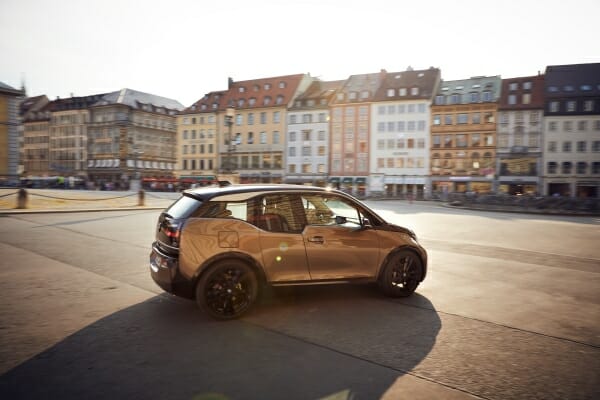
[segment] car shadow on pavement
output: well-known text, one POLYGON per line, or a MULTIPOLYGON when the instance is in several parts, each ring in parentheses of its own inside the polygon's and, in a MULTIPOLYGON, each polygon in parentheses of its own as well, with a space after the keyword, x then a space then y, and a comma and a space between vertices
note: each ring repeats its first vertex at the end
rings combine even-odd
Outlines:
POLYGON ((0 376, 0 399, 187 399, 199 400, 236 399, 374 399, 382 397, 398 377, 408 372, 423 360, 432 349, 441 326, 440 319, 428 299, 415 294, 418 307, 382 297, 372 286, 329 286, 276 290, 267 296, 243 319, 223 322, 214 321, 200 312, 193 302, 174 300, 164 294, 112 314, 90 325, 0 376))

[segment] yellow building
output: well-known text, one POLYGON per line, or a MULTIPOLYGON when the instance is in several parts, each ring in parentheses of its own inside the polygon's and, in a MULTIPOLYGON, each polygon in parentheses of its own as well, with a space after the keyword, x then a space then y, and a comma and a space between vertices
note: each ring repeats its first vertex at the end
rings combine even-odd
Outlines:
POLYGON ((483 193, 495 191, 496 163, 496 117, 502 79, 498 76, 491 77, 475 77, 464 80, 442 82, 431 109, 432 118, 431 125, 431 175, 432 189, 434 193, 465 192, 469 191, 483 193))
POLYGON ((0 182, 12 184, 16 184, 19 179, 19 115, 19 105, 24 95, 23 91, 18 90, 0 82, 0 182))
POLYGON ((219 153, 217 147, 217 139, 224 128, 217 123, 221 111, 224 107, 226 96, 226 91, 216 91, 207 94, 191 106, 180 112, 177 117, 177 166, 176 175, 180 177, 185 187, 194 184, 204 184, 213 182, 217 178, 219 153))

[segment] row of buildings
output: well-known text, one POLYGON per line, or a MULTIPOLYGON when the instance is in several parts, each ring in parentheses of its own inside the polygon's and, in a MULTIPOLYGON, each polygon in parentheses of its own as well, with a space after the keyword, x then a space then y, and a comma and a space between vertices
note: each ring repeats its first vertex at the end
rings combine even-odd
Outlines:
POLYGON ((11 111, 0 116, 10 122, 2 125, 1 145, 8 155, 0 160, 0 174, 26 176, 62 175, 77 176, 89 181, 127 185, 133 177, 170 177, 195 176, 209 180, 216 176, 244 183, 258 182, 332 185, 359 195, 375 194, 426 197, 452 192, 502 193, 600 197, 600 63, 549 66, 537 75, 504 79, 499 76, 479 76, 461 80, 443 81, 439 68, 358 74, 339 81, 324 81, 302 74, 238 81, 229 78, 227 89, 209 92, 188 108, 173 100, 128 89, 107 93, 49 101, 46 95, 22 99, 23 92, 0 85, 0 99, 11 111))

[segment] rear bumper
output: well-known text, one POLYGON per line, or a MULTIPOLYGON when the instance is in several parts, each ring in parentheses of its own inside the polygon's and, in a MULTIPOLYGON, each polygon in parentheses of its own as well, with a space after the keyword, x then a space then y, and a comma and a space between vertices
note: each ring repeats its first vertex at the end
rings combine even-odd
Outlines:
POLYGON ((178 258, 167 254, 160 250, 155 242, 152 246, 149 263, 151 276, 155 283, 165 291, 184 298, 194 298, 193 283, 180 275, 178 264, 178 258))

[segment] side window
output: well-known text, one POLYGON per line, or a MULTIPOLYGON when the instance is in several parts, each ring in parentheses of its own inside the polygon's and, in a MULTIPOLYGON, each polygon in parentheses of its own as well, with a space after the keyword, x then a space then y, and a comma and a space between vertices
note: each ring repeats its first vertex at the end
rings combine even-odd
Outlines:
POLYGON ((235 218, 243 220, 247 220, 247 206, 246 202, 229 202, 211 201, 204 206, 196 216, 203 218, 235 218))
POLYGON ((346 226, 352 228, 360 227, 364 224, 365 217, 356 206, 352 204, 345 199, 334 195, 323 195, 318 194, 303 196, 302 199, 308 225, 331 225, 346 226), (337 218, 335 217, 341 217, 344 219, 337 218))
POLYGON ((264 230, 272 232, 299 233, 302 231, 305 225, 305 220, 300 199, 296 194, 268 194, 256 200, 255 211, 251 223, 264 230))

